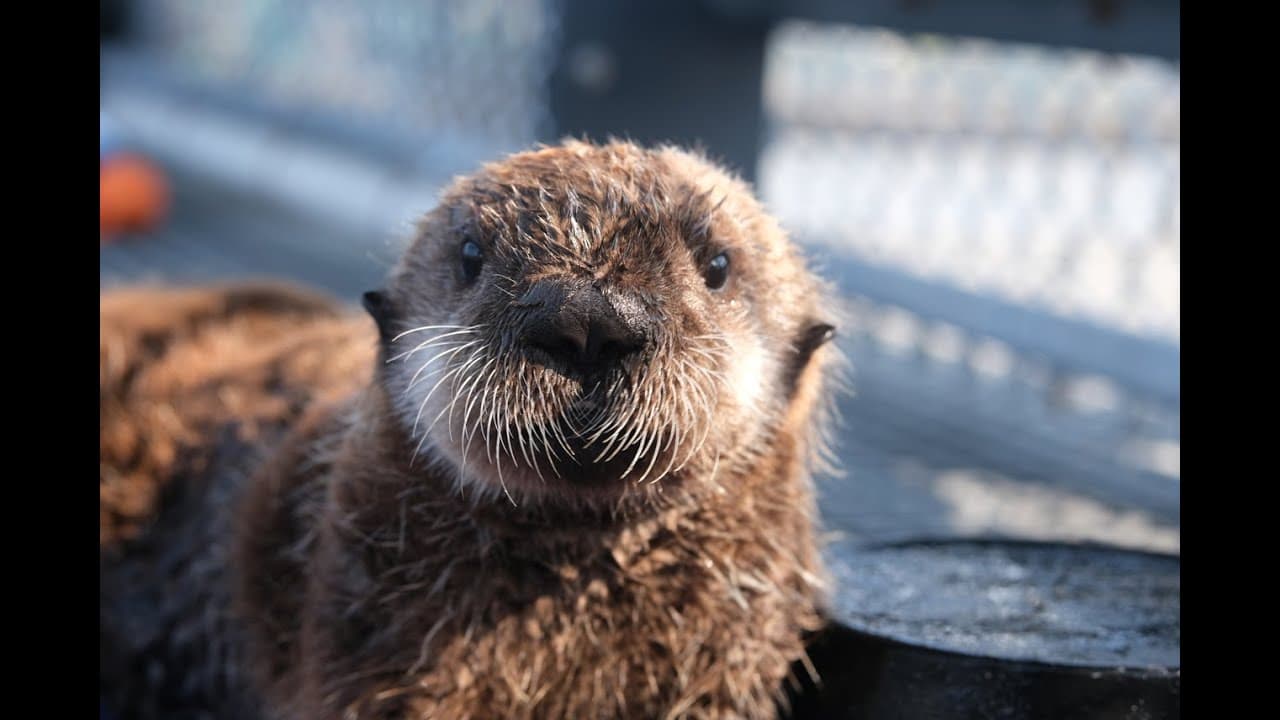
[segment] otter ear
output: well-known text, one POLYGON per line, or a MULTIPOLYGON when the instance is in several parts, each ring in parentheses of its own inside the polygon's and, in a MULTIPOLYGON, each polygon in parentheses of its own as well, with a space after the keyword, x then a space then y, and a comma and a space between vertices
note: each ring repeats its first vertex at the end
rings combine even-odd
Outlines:
POLYGON ((800 376, 809 363, 816 351, 835 337, 835 326, 824 322, 813 322, 804 328, 795 343, 795 352, 788 376, 788 382, 791 392, 795 392, 797 383, 800 376))
POLYGON ((392 337, 392 331, 391 327, 394 314, 392 303, 387 297, 384 291, 366 291, 362 296, 362 305, 374 320, 379 332, 380 338, 383 342, 388 342, 392 337))
POLYGON ((806 328, 797 344, 798 357, 801 364, 806 364, 816 350, 834 338, 836 330, 833 325, 825 323, 814 323, 806 328))

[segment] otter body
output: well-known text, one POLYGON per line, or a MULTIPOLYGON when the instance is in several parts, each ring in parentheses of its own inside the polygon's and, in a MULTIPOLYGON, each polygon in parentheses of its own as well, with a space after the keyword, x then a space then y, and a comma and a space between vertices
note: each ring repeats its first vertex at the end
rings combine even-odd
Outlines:
POLYGON ((809 474, 830 356, 824 290, 746 188, 705 160, 675 149, 573 143, 512 156, 456 183, 421 226, 385 290, 365 295, 370 320, 292 289, 264 288, 135 291, 102 297, 102 638, 105 694, 141 716, 312 718, 771 718, 780 714, 788 677, 804 659, 804 636, 821 625, 822 583, 809 474))

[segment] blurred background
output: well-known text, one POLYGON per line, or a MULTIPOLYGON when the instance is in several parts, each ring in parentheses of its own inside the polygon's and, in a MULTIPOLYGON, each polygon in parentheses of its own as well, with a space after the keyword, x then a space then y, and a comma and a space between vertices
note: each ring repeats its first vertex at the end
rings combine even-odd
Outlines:
POLYGON ((1157 0, 885 0, 860 2, 756 0, 601 2, 594 0, 228 0, 200 2, 102 0, 101 9, 102 284, 277 275, 320 286, 349 301, 380 284, 419 216, 451 177, 513 150, 570 135, 697 144, 744 176, 848 301, 851 317, 839 340, 852 362, 853 395, 842 399, 838 449, 845 474, 821 479, 822 509, 828 527, 856 544, 925 537, 985 536, 1092 541, 1177 553, 1179 549, 1180 148, 1179 5, 1157 0))

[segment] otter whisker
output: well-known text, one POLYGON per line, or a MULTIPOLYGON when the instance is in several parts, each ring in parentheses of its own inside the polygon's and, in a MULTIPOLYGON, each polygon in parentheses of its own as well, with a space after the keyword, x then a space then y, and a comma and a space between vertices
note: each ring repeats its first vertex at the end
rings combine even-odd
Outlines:
POLYGON ((493 366, 496 360, 489 358, 473 374, 473 379, 468 385, 466 396, 462 404, 464 410, 462 418, 461 441, 463 445, 463 454, 467 455, 468 444, 479 430, 478 426, 470 423, 470 414, 476 407, 476 403, 482 401, 484 394, 482 390, 485 386, 486 371, 493 366))
POLYGON ((632 384, 632 389, 627 392, 623 398, 626 404, 623 412, 616 414, 612 421, 612 427, 607 425, 601 431, 609 430, 611 434, 602 451, 596 458, 596 462, 611 460, 619 452, 631 444, 637 433, 641 431, 640 414, 643 405, 642 396, 647 396, 649 391, 647 384, 632 384))
MULTIPOLYGON (((700 348, 692 347, 687 349, 687 351, 702 356, 712 363, 717 364, 727 356, 721 355, 717 355, 700 348)), ((712 369, 698 365, 693 366, 708 371, 712 371, 712 369)))
POLYGON ((434 356, 424 363, 412 377, 405 389, 406 393, 414 387, 418 380, 420 375, 424 370, 432 365, 435 361, 443 356, 448 355, 446 362, 459 352, 480 342, 480 340, 474 340, 455 347, 451 345, 446 349, 434 356))
MULTIPOLYGON (((479 379, 477 375, 468 375, 461 385, 456 388, 453 396, 447 407, 448 411, 447 427, 449 440, 453 442, 453 427, 452 418, 454 409, 460 399, 462 399, 464 392, 468 392, 470 387, 474 385, 479 379)), ((463 366, 465 375, 475 363, 482 361, 483 356, 478 349, 463 366)))
POLYGON ((557 441, 569 454, 571 459, 576 463, 577 459, 576 455, 573 453, 568 441, 564 427, 561 424, 561 419, 557 416, 551 424, 551 431, 552 435, 557 441))
POLYGON ((645 437, 649 432, 655 414, 660 404, 656 396, 661 388, 654 389, 647 384, 642 387, 642 391, 637 398, 643 398, 632 408, 639 407, 639 413, 633 412, 634 417, 629 419, 630 427, 629 431, 625 432, 616 449, 605 460, 611 460, 613 456, 628 446, 639 440, 642 448, 645 437))
POLYGON ((635 427, 643 430, 637 452, 631 463, 620 477, 625 478, 635 466, 642 455, 655 445, 661 433, 652 431, 652 420, 660 403, 653 398, 660 393, 661 387, 653 393, 646 393, 646 411, 635 427))
MULTIPOLYGON (((520 387, 507 394, 507 400, 509 407, 504 422, 505 431, 509 438, 514 429, 514 444, 508 443, 513 447, 518 447, 526 466, 538 468, 530 454, 529 443, 525 433, 526 420, 531 416, 530 410, 525 407, 526 399, 531 395, 530 382, 527 374, 518 372, 517 376, 521 378, 520 387), (520 418, 521 422, 517 423, 511 418, 520 418)), ((519 463, 513 452, 513 462, 519 463)))
POLYGON ((647 478, 658 456, 664 451, 668 452, 670 456, 668 463, 662 472, 654 476, 650 483, 656 483, 665 478, 670 470, 676 457, 675 448, 677 445, 678 434, 672 433, 668 435, 668 443, 658 452, 654 452, 649 466, 641 477, 637 482, 641 483, 647 478))
MULTIPOLYGON (((697 382, 691 382, 691 389, 698 397, 702 405, 703 418, 700 424, 695 420, 691 421, 694 426, 701 424, 703 429, 701 436, 696 444, 692 445, 688 451, 684 460, 672 472, 679 472, 700 452, 709 437, 712 424, 709 420, 712 416, 712 404, 709 398, 697 382)), ((688 412, 693 416, 694 410, 690 407, 688 412)))
MULTIPOLYGON (((555 474, 560 477, 558 467, 554 457, 554 449, 547 435, 547 422, 538 422, 536 428, 542 439, 542 448, 547 460, 555 474)), ((549 406, 545 393, 542 386, 538 384, 537 388, 539 399, 543 407, 549 406)), ((571 459, 573 458, 572 449, 571 451, 561 438, 561 442, 571 459)), ((555 436, 554 428, 552 435, 555 436)))
POLYGON ((481 325, 421 325, 421 327, 413 328, 398 334, 398 336, 392 338, 391 342, 398 342, 405 336, 409 336, 414 333, 418 333, 426 331, 456 331, 456 329, 466 329, 479 328, 481 325))
MULTIPOLYGON (((621 416, 625 413, 620 413, 614 408, 631 393, 625 392, 622 387, 625 378, 619 375, 612 382, 604 395, 605 402, 602 404, 598 426, 586 440, 585 446, 589 447, 597 442, 604 435, 609 432, 615 432, 617 428, 621 427, 621 416)), ((599 456, 593 461, 597 462, 601 459, 599 456)))
MULTIPOLYGON (((492 276, 505 280, 509 282, 512 288, 516 287, 520 284, 516 280, 506 275, 494 271, 492 276)), ((516 294, 510 290, 501 287, 495 283, 493 287, 501 292, 502 292, 510 297, 516 297, 516 294)))
MULTIPOLYGON (((472 400, 467 402, 467 410, 462 415, 462 474, 466 475, 466 466, 468 451, 468 447, 470 447, 470 439, 467 438, 468 418, 470 418, 472 405, 476 401, 472 400)), ((498 486, 502 488, 503 495, 507 497, 507 501, 510 502, 512 507, 520 507, 507 487, 507 481, 502 474, 502 460, 497 463, 498 475, 498 486)), ((484 369, 495 362, 491 359, 476 372, 476 378, 484 373, 484 369)), ((488 439, 488 432, 485 435, 485 454, 488 455, 489 442, 488 439)), ((475 438, 475 429, 471 428, 471 437, 475 438)), ((494 370, 490 370, 491 376, 494 370)), ((471 393, 475 392, 473 388, 471 393)), ((483 392, 480 396, 484 396, 483 392)))
POLYGON ((548 444, 547 448, 549 458, 552 452, 556 452, 556 446, 563 450, 569 455, 569 459, 576 463, 577 459, 568 446, 561 427, 560 426, 560 417, 552 417, 539 424, 541 432, 550 438, 552 442, 548 444))
MULTIPOLYGON (((555 471, 555 465, 553 453, 553 448, 547 433, 547 422, 544 420, 530 423, 533 425, 532 430, 536 430, 541 437, 542 441, 542 449, 545 454, 548 461, 552 466, 555 471)), ((540 407, 547 408, 552 405, 547 398, 542 384, 539 383, 535 385, 540 407)))
POLYGON ((504 481, 499 474, 499 479, 501 488, 503 492, 513 507, 518 507, 518 505, 510 493, 504 481))
POLYGON ((459 335, 470 334, 475 334, 476 330, 482 327, 477 325, 432 336, 418 345, 411 349, 389 358, 386 362, 389 363, 402 359, 406 359, 413 354, 420 350, 435 344, 445 339, 459 335))
MULTIPOLYGON (((693 383, 702 404, 702 411, 704 419, 712 417, 715 409, 716 387, 720 384, 720 380, 707 376, 703 376, 708 378, 712 386, 711 388, 704 388, 698 383, 693 383)), ((712 427, 711 423, 707 422, 702 424, 704 425, 702 438, 699 442, 699 449, 706 440, 712 427)))
MULTIPOLYGON (((448 370, 448 372, 438 379, 431 389, 421 401, 411 429, 411 437, 417 434, 417 430, 423 411, 433 395, 440 386, 450 378, 456 375, 464 369, 461 365, 448 370)), ((425 439, 427 433, 423 432, 423 438, 425 439)))
POLYGON ((439 412, 424 431, 415 449, 414 454, 415 457, 429 436, 431 431, 447 411, 449 406, 444 407, 439 412))
POLYGON ((623 411, 617 414, 593 436, 592 441, 608 432, 608 437, 602 449, 597 455, 593 462, 598 463, 611 460, 627 445, 627 441, 639 428, 631 421, 636 413, 637 402, 633 393, 626 404, 623 411))
POLYGON ((601 384, 597 382, 593 388, 582 396, 582 402, 571 404, 564 417, 571 433, 576 437, 580 437, 592 426, 599 414, 599 407, 589 408, 590 415, 583 411, 582 406, 583 402, 592 401, 595 393, 601 384))
MULTIPOLYGON (((479 349, 472 353, 468 360, 452 370, 440 379, 420 404, 411 435, 416 432, 421 413, 433 393, 447 380, 461 373, 465 374, 466 370, 482 356, 479 349)), ((452 400, 433 420, 430 426, 424 430, 420 439, 414 450, 413 457, 416 457, 435 425, 446 410, 451 411, 459 397, 459 393, 455 390, 452 400)), ((450 441, 452 441, 452 430, 450 426, 450 441)))
MULTIPOLYGON (((670 451, 672 461, 675 456, 674 449, 676 440, 679 436, 678 426, 668 433, 659 427, 653 434, 655 439, 652 445, 649 463, 644 472, 637 481, 637 485, 644 482, 652 470, 659 456, 665 451, 670 451), (663 445, 660 439, 665 436, 668 441, 663 445)), ((666 476, 664 472, 654 477, 651 483, 655 483, 666 476)), ((667 467, 669 470, 671 462, 669 462, 667 467)))
MULTIPOLYGON (((531 456, 532 435, 526 436, 527 422, 522 422, 515 426, 516 436, 520 451, 527 465, 535 470, 540 480, 545 481, 541 474, 538 463, 531 456)), ((532 411, 524 406, 531 394, 527 373, 522 375, 523 379, 521 391, 516 397, 519 405, 518 412, 513 416, 525 419, 532 417, 532 411)), ((512 424, 509 419, 506 424, 509 432, 512 424)))
MULTIPOLYGON (((491 434, 493 409, 490 405, 491 399, 496 406, 496 396, 495 385, 492 381, 493 376, 503 367, 500 360, 485 380, 483 394, 478 413, 477 421, 480 425, 485 447, 486 458, 490 463, 494 463, 494 451, 491 434), (485 409, 489 407, 489 413, 486 417, 485 409)), ((501 476, 500 461, 500 456, 497 470, 501 476)), ((497 441, 501 442, 501 437, 498 433, 497 441)), ((500 443, 498 449, 500 453, 500 443)))
POLYGON ((461 433, 463 462, 464 466, 469 456, 470 441, 474 438, 476 431, 475 427, 470 424, 469 419, 476 402, 482 397, 483 393, 477 395, 476 390, 482 386, 481 380, 486 369, 494 364, 494 359, 489 359, 475 373, 476 379, 470 386, 462 420, 463 427, 461 433))
POLYGON ((701 346, 689 344, 684 351, 699 355, 709 360, 718 361, 728 357, 728 350, 722 348, 701 346))
MULTIPOLYGON (((689 404, 689 397, 696 392, 696 383, 690 383, 690 387, 687 392, 680 393, 681 401, 681 409, 680 418, 683 422, 677 424, 675 436, 670 448, 670 458, 667 465, 659 477, 668 477, 673 471, 678 453, 678 448, 686 442, 684 427, 696 426, 697 420, 695 413, 689 404)), ((703 424, 709 427, 710 423, 704 419, 703 424)), ((685 465, 681 462, 680 469, 685 465)))
POLYGON ((633 455, 633 459, 624 472, 620 475, 620 479, 624 479, 634 466, 638 463, 643 449, 643 445, 638 445, 633 455))
POLYGON ((438 324, 426 325, 413 328, 402 332, 392 338, 390 342, 395 342, 410 334, 432 329, 453 329, 478 327, 474 325, 438 324))
POLYGON ((603 461, 607 462, 612 461, 623 450, 636 444, 643 434, 644 430, 636 417, 643 414, 636 411, 637 405, 633 405, 629 410, 626 416, 627 422, 619 424, 612 432, 608 441, 597 462, 603 461))
POLYGON ((711 347, 706 347, 706 349, 718 351, 727 351, 729 347, 729 343, 724 333, 718 331, 689 337, 690 340, 699 342, 706 341, 710 341, 715 344, 711 347))
MULTIPOLYGON (((537 454, 537 448, 535 447, 533 431, 532 429, 522 424, 517 427, 517 439, 518 437, 521 452, 525 459, 526 464, 533 469, 538 476, 541 482, 545 482, 545 478, 542 474, 540 469, 541 465, 534 459, 537 454)), ((554 464, 551 465, 558 478, 559 474, 554 464)))
MULTIPOLYGON (((502 366, 501 362, 495 362, 495 365, 483 382, 482 395, 477 417, 477 423, 484 442, 485 456, 489 463, 495 465, 501 480, 501 468, 500 445, 498 445, 498 454, 496 458, 494 448, 492 426, 490 422, 492 410, 486 416, 486 408, 490 406, 491 401, 497 403, 492 380, 494 376, 502 366)), ((500 444, 501 437, 499 434, 497 439, 500 444)))
POLYGON ((697 372, 701 375, 713 385, 721 385, 726 379, 723 373, 716 372, 696 364, 688 363, 684 363, 683 367, 697 372))
MULTIPOLYGON (((453 336, 461 333, 451 333, 446 336, 444 335, 427 340, 407 352, 391 359, 400 359, 404 361, 408 361, 412 355, 422 350, 441 345, 450 346, 458 343, 467 341, 467 337, 457 338, 453 336)), ((468 332, 467 335, 473 335, 474 333, 468 332)))
POLYGON ((597 382, 586 396, 591 406, 589 415, 583 416, 582 413, 577 413, 581 421, 581 427, 573 429, 577 437, 583 438, 605 421, 608 411, 608 396, 601 393, 601 383, 597 382))

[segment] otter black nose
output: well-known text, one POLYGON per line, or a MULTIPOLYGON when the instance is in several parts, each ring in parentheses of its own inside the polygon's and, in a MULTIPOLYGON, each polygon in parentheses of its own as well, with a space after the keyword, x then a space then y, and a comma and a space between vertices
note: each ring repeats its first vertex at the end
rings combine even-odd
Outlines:
POLYGON ((548 355, 554 360, 584 372, 606 367, 641 349, 644 343, 643 335, 628 324, 598 289, 590 284, 572 288, 561 283, 545 281, 537 284, 515 304, 528 309, 522 329, 522 339, 525 344, 548 355))

